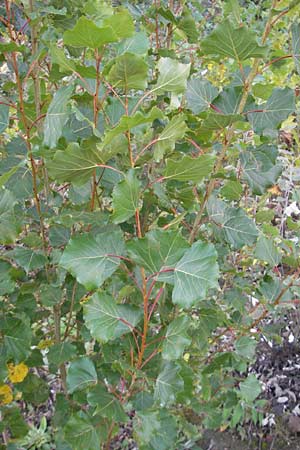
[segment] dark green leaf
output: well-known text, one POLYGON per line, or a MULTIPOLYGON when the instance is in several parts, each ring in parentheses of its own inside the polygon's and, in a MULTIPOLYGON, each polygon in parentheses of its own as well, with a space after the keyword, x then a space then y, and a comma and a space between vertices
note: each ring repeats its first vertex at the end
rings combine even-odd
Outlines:
POLYGON ((67 387, 70 394, 78 390, 82 390, 89 386, 97 383, 97 374, 93 362, 87 357, 83 357, 70 363, 67 374, 67 387))
POLYGON ((71 417, 64 428, 64 436, 66 441, 72 446, 71 448, 75 450, 100 450, 100 439, 99 434, 97 430, 93 425, 91 421, 87 415, 83 412, 79 412, 72 416, 71 417))
POLYGON ((109 393, 105 387, 98 385, 91 389, 88 393, 87 398, 88 402, 91 406, 96 407, 95 413, 107 418, 113 421, 122 422, 126 422, 128 418, 124 411, 123 407, 119 401, 113 395, 109 393))
POLYGON ((66 342, 62 342, 62 343, 55 344, 50 347, 47 356, 49 363, 52 364, 59 366, 65 362, 70 360, 73 359, 77 352, 75 346, 70 343, 66 342))
POLYGON ((134 307, 127 305, 120 305, 109 295, 103 292, 101 293, 98 292, 92 296, 90 300, 84 305, 84 317, 85 323, 91 334, 96 339, 106 342, 112 339, 116 339, 123 334, 130 332, 137 324, 141 318, 142 312, 134 307))
POLYGON ((300 75, 300 23, 294 22, 291 27, 292 41, 292 52, 295 64, 296 69, 299 75, 300 75))
POLYGON ((9 106, 2 104, 0 104, 0 133, 2 133, 5 131, 9 124, 9 106))

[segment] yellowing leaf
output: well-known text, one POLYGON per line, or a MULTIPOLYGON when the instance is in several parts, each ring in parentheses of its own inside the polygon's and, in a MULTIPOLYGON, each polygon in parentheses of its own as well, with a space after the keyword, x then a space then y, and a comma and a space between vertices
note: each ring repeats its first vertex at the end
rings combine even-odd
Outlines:
POLYGON ((272 194, 272 195, 276 195, 277 196, 281 194, 281 191, 278 185, 276 185, 272 186, 272 187, 268 189, 268 192, 272 194))
POLYGON ((11 363, 7 365, 8 369, 8 376, 9 380, 13 383, 19 383, 23 381, 27 375, 29 370, 26 364, 22 363, 15 365, 11 363))
POLYGON ((13 400, 12 390, 11 389, 9 385, 5 384, 5 385, 0 386, 0 405, 8 404, 12 402, 13 400))

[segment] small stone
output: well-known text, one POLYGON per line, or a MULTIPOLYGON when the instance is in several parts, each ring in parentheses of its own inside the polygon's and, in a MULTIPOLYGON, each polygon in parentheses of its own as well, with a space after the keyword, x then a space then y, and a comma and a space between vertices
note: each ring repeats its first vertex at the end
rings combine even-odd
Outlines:
POLYGON ((292 415, 291 415, 289 419, 288 424, 289 430, 293 433, 300 433, 300 417, 292 415))
POLYGON ((277 402, 281 404, 284 403, 288 402, 288 400, 289 400, 287 396, 281 396, 283 397, 279 397, 277 400, 277 402))

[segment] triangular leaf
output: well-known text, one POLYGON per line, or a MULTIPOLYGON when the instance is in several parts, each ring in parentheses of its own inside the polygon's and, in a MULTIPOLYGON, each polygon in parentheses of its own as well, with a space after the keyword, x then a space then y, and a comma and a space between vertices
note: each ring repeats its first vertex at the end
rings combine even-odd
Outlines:
POLYGON ((201 47, 205 54, 210 54, 230 57, 238 61, 242 61, 252 57, 259 58, 266 56, 266 47, 259 46, 256 41, 256 33, 247 29, 245 26, 235 28, 228 19, 222 23, 205 39, 201 43, 201 47))
POLYGON ((181 357, 185 347, 189 345, 191 341, 187 334, 190 322, 187 316, 181 316, 172 321, 168 326, 167 330, 163 344, 162 351, 162 357, 167 360, 175 360, 181 357))
POLYGON ((146 88, 147 84, 148 66, 146 62, 140 57, 130 53, 126 53, 116 58, 114 63, 108 74, 108 80, 114 87, 122 89, 126 92, 131 89, 137 89, 142 90, 146 88))
POLYGON ((124 253, 124 244, 122 235, 119 231, 103 232, 94 237, 89 234, 75 237, 71 239, 64 252, 59 264, 76 277, 77 281, 85 286, 89 290, 100 287, 106 279, 112 275, 117 269, 120 262, 120 258, 124 253))
POLYGON ((184 115, 180 115, 172 118, 170 122, 166 126, 160 135, 156 138, 156 142, 154 148, 154 156, 157 161, 161 160, 164 155, 166 151, 172 151, 175 147, 176 141, 182 138, 187 130, 188 129, 185 123, 185 119, 184 115))
POLYGON ((100 28, 95 25, 93 21, 88 19, 84 16, 81 16, 78 20, 74 28, 71 30, 66 30, 63 37, 65 45, 69 45, 75 47, 86 47, 94 49, 98 48, 108 43, 117 41, 118 37, 114 30, 113 30, 111 26, 107 26, 100 28))
POLYGON ((174 283, 175 283, 172 297, 173 303, 177 304, 184 308, 189 307, 197 301, 204 300, 207 296, 207 289, 218 288, 218 283, 219 271, 217 261, 217 253, 213 245, 199 241, 194 243, 190 249, 188 249, 180 261, 176 264, 174 272, 174 283))
POLYGON ((113 208, 112 221, 117 224, 125 221, 134 215, 139 208, 139 204, 140 190, 141 184, 136 175, 135 171, 131 169, 122 181, 115 186, 113 192, 112 196, 113 200, 113 208))
POLYGON ((209 109, 212 102, 218 95, 218 91, 208 80, 204 80, 200 78, 193 78, 188 82, 186 95, 188 108, 191 109, 194 114, 198 114, 209 109))
POLYGON ((161 58, 158 63, 159 76, 157 82, 156 86, 150 91, 158 94, 162 94, 166 92, 171 92, 175 94, 181 94, 186 90, 187 80, 190 70, 190 64, 183 64, 173 59, 169 58, 161 58))
POLYGON ((78 390, 82 390, 91 385, 97 383, 97 373, 94 365, 91 359, 87 357, 83 357, 70 363, 67 374, 67 387, 70 394, 78 390))
POLYGON ((166 163, 166 168, 164 174, 164 179, 172 179, 180 181, 184 181, 199 182, 205 177, 209 176, 213 168, 215 159, 214 155, 202 155, 196 158, 191 157, 186 155, 182 159, 178 160, 174 160, 168 159, 166 163))

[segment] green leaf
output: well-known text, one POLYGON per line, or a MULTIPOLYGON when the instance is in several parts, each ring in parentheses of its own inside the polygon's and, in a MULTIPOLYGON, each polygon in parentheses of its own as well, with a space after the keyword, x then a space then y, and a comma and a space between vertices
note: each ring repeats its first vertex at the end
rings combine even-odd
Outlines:
POLYGON ((84 318, 86 326, 90 331, 92 336, 96 339, 105 342, 119 337, 123 334, 130 332, 137 324, 141 318, 142 314, 141 310, 129 305, 120 305, 108 294, 102 292, 98 292, 93 295, 84 307, 84 318))
POLYGON ((292 52, 296 69, 299 75, 300 75, 300 23, 294 22, 291 27, 292 43, 292 52))
POLYGON ((45 380, 36 375, 32 373, 28 373, 28 374, 22 383, 20 383, 18 387, 22 393, 22 397, 26 403, 27 402, 32 403, 37 406, 42 404, 46 402, 49 396, 49 387, 45 380))
POLYGON ((61 87, 57 90, 49 106, 46 116, 44 124, 44 145, 45 145, 53 149, 56 145, 58 140, 61 136, 63 131, 64 126, 66 123, 70 114, 70 110, 68 106, 69 101, 73 91, 73 86, 71 85, 61 87))
POLYGON ((210 108, 212 101, 217 97, 218 93, 218 89, 211 85, 211 84, 208 80, 204 80, 200 78, 193 78, 188 82, 186 94, 187 104, 188 108, 191 109, 194 114, 198 114, 205 111, 210 108))
POLYGON ((133 20, 128 10, 124 9, 115 13, 103 21, 104 26, 111 27, 115 34, 117 35, 118 39, 129 38, 134 34, 135 28, 133 20))
POLYGON ((83 357, 79 359, 71 362, 67 374, 67 389, 70 394, 78 390, 82 390, 89 386, 97 383, 97 373, 94 365, 92 361, 87 357, 83 357))
POLYGON ((0 104, 0 134, 4 132, 5 131, 9 124, 9 106, 2 104, 0 104))
POLYGON ((210 55, 217 55, 234 58, 238 61, 242 61, 252 57, 259 58, 266 56, 266 47, 259 46, 256 41, 256 33, 247 29, 245 26, 235 28, 230 21, 227 19, 222 23, 205 39, 201 43, 201 47, 205 54, 210 55))
POLYGON ((262 195, 267 189, 275 184, 282 171, 282 164, 276 163, 277 155, 277 149, 275 146, 267 145, 263 145, 257 148, 249 148, 240 154, 240 158, 242 170, 242 179, 247 182, 253 193, 257 195, 262 195))
POLYGON ((117 269, 120 263, 120 258, 124 253, 124 244, 122 234, 117 230, 102 233, 94 237, 88 234, 75 237, 71 239, 64 252, 60 261, 60 265, 70 272, 77 280, 80 283, 90 290, 100 287, 106 279, 110 277, 117 269))
POLYGON ((2 260, 0 260, 0 296, 11 293, 14 291, 16 282, 12 279, 11 272, 12 266, 7 262, 2 260))
POLYGON ((142 90, 146 88, 147 84, 148 66, 144 59, 131 53, 126 53, 116 58, 114 63, 108 75, 108 81, 115 87, 122 89, 126 92, 131 89, 142 90))
POLYGON ((35 251, 31 249, 22 247, 17 247, 12 250, 6 253, 7 257, 14 261, 28 273, 34 270, 41 269, 45 264, 47 260, 43 252, 41 251, 35 251))
POLYGON ((255 243, 258 235, 258 231, 253 220, 250 219, 241 208, 237 208, 227 207, 225 203, 215 198, 211 197, 207 204, 208 215, 214 223, 221 226, 217 228, 218 231, 223 237, 227 243, 238 249, 245 245, 251 245, 255 243))
POLYGON ((76 71, 76 67, 73 61, 65 55, 64 50, 59 48, 55 45, 51 45, 50 48, 50 53, 52 61, 52 63, 55 63, 59 65, 62 70, 68 72, 72 72, 76 71))
POLYGON ((243 189, 242 184, 238 181, 231 181, 231 180, 227 182, 226 183, 221 190, 221 192, 222 196, 229 200, 239 200, 243 191, 243 189))
POLYGON ((87 19, 85 16, 81 16, 78 20, 75 26, 72 30, 68 30, 64 32, 63 39, 65 45, 69 45, 75 47, 86 47, 94 49, 100 48, 105 44, 118 41, 118 37, 114 30, 113 30, 111 26, 105 26, 101 28, 97 27, 92 20, 87 19))
POLYGON ((272 267, 274 267, 278 265, 281 261, 281 256, 279 252, 271 239, 266 237, 262 235, 263 236, 260 236, 257 242, 254 254, 254 257, 260 260, 260 261, 264 261, 268 263, 272 267))
POLYGON ((160 423, 158 415, 160 413, 157 411, 148 411, 146 412, 138 412, 135 417, 134 420, 135 425, 134 430, 137 436, 137 439, 143 444, 149 444, 153 438, 155 431, 160 429, 160 423))
POLYGON ((124 222, 130 218, 135 215, 139 208, 139 203, 141 183, 138 179, 135 171, 132 168, 121 182, 120 182, 114 187, 112 195, 113 201, 112 203, 114 211, 111 217, 113 222, 117 224, 124 222))
POLYGON ((209 112, 207 116, 203 121, 201 125, 200 132, 202 131, 205 132, 209 132, 222 129, 227 127, 233 123, 237 121, 243 120, 243 116, 235 114, 223 114, 219 113, 209 112))
POLYGON ((248 336, 243 336, 237 340, 235 344, 235 350, 238 355, 245 358, 250 359, 254 358, 256 350, 257 343, 255 340, 248 336))
POLYGON ((206 299, 208 289, 218 288, 218 283, 219 271, 217 261, 217 253, 213 245, 198 241, 193 244, 191 248, 187 250, 181 260, 176 264, 174 272, 174 281, 175 283, 172 296, 173 303, 185 308, 192 306, 197 301, 206 299))
POLYGON ((62 342, 62 343, 55 344, 50 347, 47 356, 47 358, 50 364, 54 364, 58 366, 59 366, 64 363, 64 362, 69 361, 74 358, 77 352, 75 346, 70 343, 66 342, 62 342))
POLYGON ((128 52, 135 54, 135 55, 139 55, 143 56, 147 54, 149 47, 149 41, 148 37, 146 33, 142 31, 136 33, 131 37, 123 41, 118 45, 117 50, 118 55, 128 52))
POLYGON ((154 157, 156 161, 161 160, 166 152, 174 150, 176 141, 182 138, 187 130, 188 129, 185 122, 185 116, 181 114, 172 118, 170 122, 166 126, 160 135, 156 138, 156 142, 154 148, 154 157))
POLYGON ((164 363, 163 369, 158 376, 156 380, 154 395, 155 400, 159 402, 160 406, 170 405, 170 404, 174 403, 176 396, 179 392, 183 390, 184 384, 183 379, 179 376, 180 368, 175 363, 171 362, 164 363))
POLYGON ((174 267, 189 246, 187 241, 182 236, 180 231, 165 231, 157 229, 148 232, 144 238, 140 239, 135 239, 127 243, 127 248, 130 256, 139 266, 143 267, 151 274, 155 274, 160 272, 158 279, 161 281, 172 282, 173 276, 172 270, 164 273, 164 271, 174 267))
POLYGON ((282 89, 280 88, 275 88, 272 93, 271 97, 264 103, 257 106, 257 109, 262 112, 258 112, 248 113, 247 117, 256 133, 263 133, 267 129, 276 129, 289 115, 295 111, 295 95, 293 90, 287 87, 282 89))
POLYGON ((92 175, 94 170, 98 165, 103 163, 99 150, 92 148, 81 148, 78 143, 70 143, 65 151, 59 150, 56 152, 52 161, 47 162, 47 166, 50 176, 55 179, 59 183, 68 182, 72 182, 76 185, 82 185, 88 181, 92 175))
MULTIPOLYGON (((222 113, 226 115, 233 114, 238 114, 241 101, 244 92, 243 88, 235 86, 231 86, 223 90, 213 103, 213 105, 219 109, 222 113)), ((242 112, 253 109, 255 107, 252 96, 248 96, 248 98, 242 112)))
POLYGON ((185 316, 181 316, 172 321, 168 326, 164 341, 163 342, 162 353, 162 357, 167 360, 175 360, 181 358, 184 350, 191 342, 187 334, 190 323, 189 319, 185 316))
POLYGON ((12 438, 14 439, 23 437, 29 432, 29 428, 26 422, 23 417, 19 407, 7 407, 2 409, 2 418, 3 422, 9 429, 12 438))
POLYGON ((16 200, 13 194, 9 191, 3 188, 0 192, 0 244, 8 244, 13 242, 17 236, 20 230, 20 227, 14 213, 14 207, 16 200))
POLYGON ((100 416, 105 417, 113 421, 121 422, 125 422, 128 420, 128 416, 126 415, 122 405, 112 394, 108 393, 106 388, 102 386, 98 385, 91 389, 88 393, 87 398, 88 403, 92 406, 96 408, 95 414, 99 414, 100 416))
POLYGON ((87 415, 83 411, 71 416, 64 428, 64 437, 67 442, 72 446, 71 448, 75 450, 100 450, 100 441, 99 434, 97 430, 93 425, 91 421, 87 415))
POLYGON ((157 94, 162 94, 166 92, 170 92, 175 94, 179 94, 183 93, 186 89, 187 83, 187 79, 189 75, 190 69, 190 64, 183 64, 173 59, 169 58, 161 58, 158 63, 159 76, 156 84, 151 91, 157 94))
POLYGON ((241 382, 239 386, 240 386, 240 394, 241 398, 247 402, 251 403, 252 402, 256 399, 261 392, 261 386, 255 375, 251 374, 250 374, 245 381, 241 382))
POLYGON ((152 122, 156 119, 163 119, 164 116, 161 110, 154 106, 148 115, 144 115, 144 114, 138 111, 132 116, 125 116, 127 115, 122 116, 119 123, 115 127, 110 129, 106 133, 103 141, 103 145, 109 144, 114 138, 120 134, 130 130, 135 127, 147 123, 152 122))
POLYGON ((172 179, 180 181, 184 181, 199 182, 204 178, 210 175, 214 165, 215 157, 212 155, 200 155, 199 157, 195 158, 186 155, 180 160, 176 160, 168 159, 166 163, 166 168, 164 174, 164 179, 172 179))
POLYGON ((24 361, 29 355, 31 350, 30 348, 32 337, 32 332, 28 321, 22 320, 16 317, 7 317, 0 320, 0 328, 2 336, 4 336, 4 348, 7 358, 7 359, 11 359, 16 363, 24 361))

